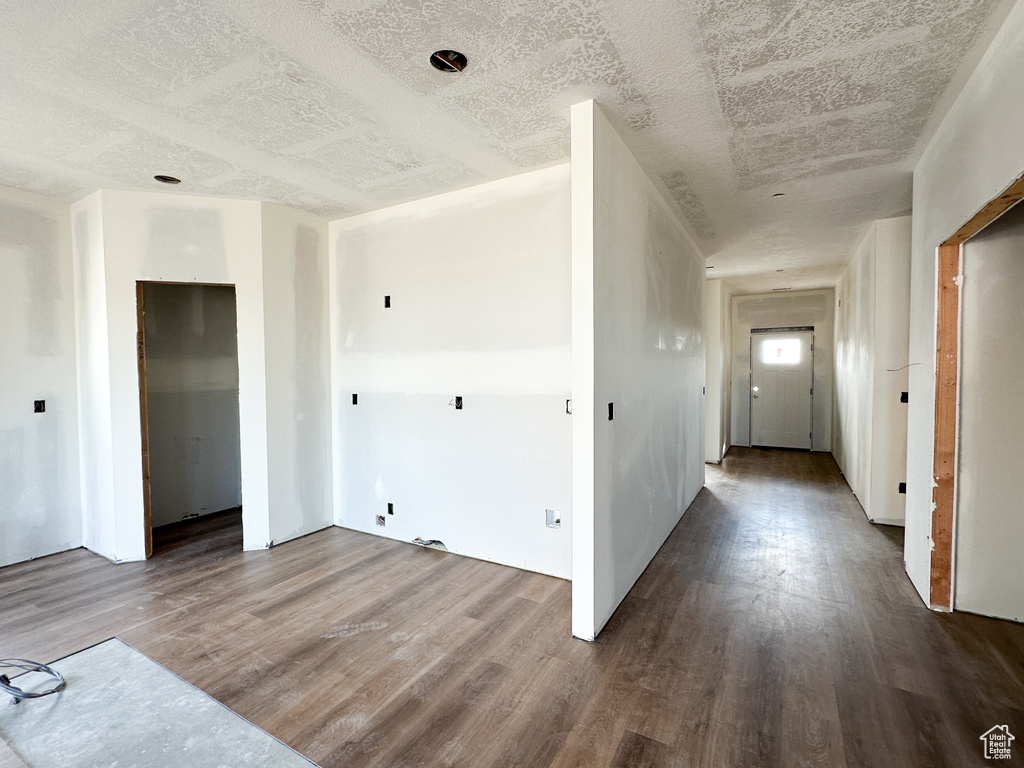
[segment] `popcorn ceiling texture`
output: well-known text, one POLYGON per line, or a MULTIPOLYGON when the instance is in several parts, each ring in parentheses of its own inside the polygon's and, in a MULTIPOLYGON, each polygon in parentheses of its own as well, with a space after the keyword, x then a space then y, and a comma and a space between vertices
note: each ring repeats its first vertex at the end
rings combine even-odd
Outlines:
POLYGON ((974 65, 1013 0, 931 0, 924 2, 805 0, 317 0, 108 0, 42 0, 6 5, 0 32, 0 104, 0 184, 74 200, 98 187, 153 190, 152 174, 168 173, 185 179, 177 192, 276 201, 329 217, 345 216, 567 160, 569 105, 591 98, 597 99, 628 138, 641 163, 666 186, 719 278, 786 268, 819 282, 837 272, 868 221, 904 213, 910 204, 910 169, 930 124, 950 103, 966 69, 974 65), (428 53, 443 46, 463 50, 471 65, 457 77, 434 71, 427 63, 428 53))

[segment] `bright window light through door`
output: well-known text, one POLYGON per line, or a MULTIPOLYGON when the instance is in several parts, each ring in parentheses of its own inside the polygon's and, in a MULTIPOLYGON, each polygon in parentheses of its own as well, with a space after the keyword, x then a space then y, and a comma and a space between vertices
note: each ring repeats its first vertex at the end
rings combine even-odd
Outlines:
POLYGON ((801 343, 799 338, 768 338, 761 341, 762 362, 767 365, 795 365, 800 363, 801 357, 801 343))

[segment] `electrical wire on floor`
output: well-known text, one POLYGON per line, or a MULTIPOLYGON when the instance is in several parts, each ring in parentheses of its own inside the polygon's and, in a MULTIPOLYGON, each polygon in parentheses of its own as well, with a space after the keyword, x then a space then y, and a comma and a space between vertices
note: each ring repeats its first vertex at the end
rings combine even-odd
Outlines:
POLYGON ((0 669, 17 669, 23 673, 38 672, 53 678, 55 682, 50 688, 38 691, 26 691, 12 684, 9 675, 0 672, 0 689, 11 695, 14 699, 15 705, 22 700, 38 698, 58 692, 65 687, 66 681, 60 672, 47 665, 24 659, 7 658, 0 660, 0 669))

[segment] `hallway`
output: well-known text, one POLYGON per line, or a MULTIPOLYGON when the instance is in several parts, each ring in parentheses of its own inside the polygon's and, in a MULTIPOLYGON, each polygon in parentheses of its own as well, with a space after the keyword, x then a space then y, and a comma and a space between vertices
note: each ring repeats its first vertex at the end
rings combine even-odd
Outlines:
MULTIPOLYGON (((218 515, 203 538, 177 540, 146 563, 115 565, 81 549, 0 569, 0 655, 50 660, 116 635, 325 767, 394 766, 721 766, 919 766, 933 768, 984 765, 980 735, 997 723, 1024 735, 1024 626, 964 614, 938 615, 922 606, 901 567, 901 530, 870 525, 828 454, 734 448, 721 467, 707 466, 707 485, 594 644, 569 638, 569 582, 334 528, 264 551, 241 553, 237 522, 218 515)), ((1001 764, 1023 765, 1023 746, 1001 764)))

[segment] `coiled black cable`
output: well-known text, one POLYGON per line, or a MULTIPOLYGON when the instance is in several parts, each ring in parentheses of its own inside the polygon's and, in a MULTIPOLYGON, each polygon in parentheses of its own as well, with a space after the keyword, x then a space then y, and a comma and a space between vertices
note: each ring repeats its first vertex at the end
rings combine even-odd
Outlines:
POLYGON ((56 681, 54 685, 48 689, 40 691, 25 691, 11 684, 11 680, 7 674, 0 673, 0 689, 13 696, 16 703, 24 699, 31 699, 43 697, 57 692, 63 689, 66 684, 64 677, 58 671, 47 665, 24 659, 7 658, 0 660, 0 668, 16 669, 25 672, 37 672, 45 674, 51 677, 56 681))

